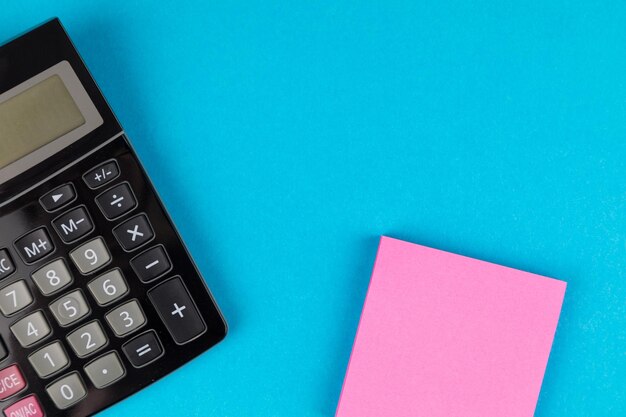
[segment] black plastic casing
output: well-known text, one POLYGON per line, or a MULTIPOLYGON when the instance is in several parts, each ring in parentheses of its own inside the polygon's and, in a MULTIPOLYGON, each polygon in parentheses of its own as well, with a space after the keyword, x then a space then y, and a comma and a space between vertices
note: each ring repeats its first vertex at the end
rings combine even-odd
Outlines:
POLYGON ((118 122, 58 19, 54 19, 0 47, 0 94, 64 60, 69 62, 103 119, 102 125, 81 139, 32 168, 12 178, 0 178, 0 249, 7 248, 16 266, 16 271, 0 281, 0 289, 19 280, 25 280, 35 301, 10 319, 0 314, 0 334, 9 352, 8 356, 0 361, 0 370, 17 363, 28 383, 28 387, 15 396, 0 402, 0 409, 4 409, 25 396, 35 393, 48 416, 77 417, 91 415, 112 405, 166 375, 221 341, 227 333, 227 326, 208 289, 118 122), (147 291, 172 276, 181 276, 208 328, 202 335, 183 345, 176 344, 147 297, 147 291), (128 262, 144 249, 158 244, 164 245, 173 263, 173 269, 165 276, 147 285, 140 282, 128 262), (147 215, 155 232, 155 240, 142 249, 131 253, 125 252, 113 236, 112 228, 140 212, 147 215), (97 194, 120 182, 129 182, 137 198, 138 207, 120 219, 108 222, 94 201, 97 194), (122 380, 103 389, 96 389, 85 375, 82 367, 104 352, 117 351, 126 369, 126 375, 122 380), (69 259, 69 251, 97 236, 103 237, 111 253, 112 262, 104 268, 86 276, 82 275, 69 259), (77 242, 65 245, 51 225, 52 219, 80 205, 85 205, 94 222, 95 230, 77 242), (150 329, 155 330, 164 346, 164 356, 147 366, 138 369, 133 367, 121 350, 122 344, 150 329), (109 340, 109 345, 98 353, 82 360, 75 355, 65 339, 68 333, 95 319, 99 320, 109 340), (98 307, 86 285, 95 277, 114 268, 120 268, 130 289, 130 293, 110 306, 98 307), (131 298, 139 300, 148 322, 139 330, 123 338, 117 337, 106 323, 104 314, 131 298), (83 289, 92 312, 85 318, 67 328, 60 327, 49 311, 48 305, 60 296, 79 288, 83 289), (55 340, 61 341, 70 359, 70 367, 47 379, 41 379, 27 360, 27 355, 55 340), (50 262, 61 257, 66 260, 75 281, 57 295, 43 296, 30 277, 33 272, 50 262), (87 397, 68 409, 58 410, 45 391, 45 386, 77 369, 87 388, 87 397), (45 225, 56 248, 54 252, 31 266, 22 261, 14 246, 15 240, 26 233, 45 225), (37 310, 43 311, 52 329, 51 335, 31 348, 23 348, 10 331, 10 326, 22 317, 37 310), (109 185, 97 190, 89 189, 81 177, 94 166, 114 158, 119 164, 121 175, 109 185), (39 203, 39 197, 67 182, 74 184, 79 198, 57 213, 47 213, 39 203))

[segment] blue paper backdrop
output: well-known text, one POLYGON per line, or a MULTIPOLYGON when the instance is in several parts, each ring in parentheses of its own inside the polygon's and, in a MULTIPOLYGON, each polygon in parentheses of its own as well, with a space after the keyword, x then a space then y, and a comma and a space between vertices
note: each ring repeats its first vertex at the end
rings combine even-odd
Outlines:
POLYGON ((539 402, 537 416, 600 417, 626 414, 626 3, 569 1, 287 1, 24 1, 0 0, 0 38, 6 39, 55 15, 61 18, 132 139, 230 323, 231 333, 224 343, 176 373, 102 414, 108 416, 333 416, 380 233, 569 281, 565 305, 539 402))

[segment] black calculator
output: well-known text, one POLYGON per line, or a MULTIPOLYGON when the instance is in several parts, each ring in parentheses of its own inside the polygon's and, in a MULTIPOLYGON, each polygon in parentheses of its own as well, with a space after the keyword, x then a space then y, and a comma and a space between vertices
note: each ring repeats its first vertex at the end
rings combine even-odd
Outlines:
POLYGON ((0 46, 0 409, 5 417, 85 416, 94 414, 132 394, 178 368, 222 340, 227 333, 225 321, 121 127, 58 19, 54 19, 0 46))

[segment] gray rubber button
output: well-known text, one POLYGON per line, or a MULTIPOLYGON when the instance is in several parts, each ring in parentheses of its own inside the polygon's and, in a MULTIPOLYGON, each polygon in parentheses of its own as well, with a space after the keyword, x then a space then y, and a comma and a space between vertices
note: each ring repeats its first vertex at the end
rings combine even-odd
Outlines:
POLYGON ((59 409, 66 409, 79 401, 86 396, 86 389, 78 373, 72 373, 58 380, 47 387, 46 390, 54 403, 59 409))
POLYGON ((116 352, 110 352, 88 364, 84 369, 87 375, 95 387, 99 389, 103 388, 121 379, 125 374, 125 370, 116 352))
POLYGON ((88 288, 96 300, 99 305, 107 305, 122 297, 128 293, 128 288, 120 270, 116 269, 102 275, 89 283, 88 288))
POLYGON ((83 295, 81 290, 77 290, 65 295, 58 299, 49 306, 50 309, 55 318, 61 326, 67 326, 81 319, 90 313, 90 309, 83 295))
POLYGON ((50 334, 51 330, 45 317, 41 311, 36 312, 31 314, 18 321, 11 326, 11 331, 23 347, 29 347, 41 340, 50 334))
POLYGON ((82 274, 88 274, 107 264, 111 259, 110 254, 102 238, 96 238, 79 247, 71 252, 70 255, 73 261, 82 274))
POLYGON ((37 373, 41 378, 45 378, 65 368, 69 363, 68 357, 59 340, 40 349, 29 356, 28 359, 31 364, 37 373))
POLYGON ((43 295, 50 295, 68 286, 74 280, 68 269, 67 265, 63 259, 59 259, 39 269, 31 275, 33 280, 43 295))
POLYGON ((24 280, 20 280, 3 288, 0 292, 0 309, 5 316, 9 316, 23 309, 32 303, 33 299, 30 291, 24 280))
POLYGON ((103 347, 109 342, 99 322, 98 321, 94 321, 79 328, 68 335, 66 339, 78 357, 85 357, 97 351, 103 347))
POLYGON ((117 336, 123 336, 141 327, 146 321, 145 317, 137 301, 132 301, 128 302, 106 314, 105 318, 117 336))

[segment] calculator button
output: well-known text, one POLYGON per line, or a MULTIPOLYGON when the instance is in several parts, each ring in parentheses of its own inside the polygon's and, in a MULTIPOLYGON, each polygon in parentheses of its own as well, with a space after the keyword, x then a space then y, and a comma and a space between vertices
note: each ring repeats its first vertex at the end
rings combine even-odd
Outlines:
POLYGON ((150 331, 135 338, 123 345, 122 349, 133 366, 139 368, 144 366, 152 362, 162 356, 163 352, 162 346, 155 332, 154 331, 150 331))
POLYGON ((65 243, 71 243, 89 234, 94 228, 92 221, 84 206, 74 209, 63 215, 55 219, 52 223, 58 234, 65 243))
POLYGON ((64 260, 63 259, 59 259, 35 271, 31 276, 33 280, 43 295, 50 295, 64 288, 72 282, 73 278, 64 260))
POLYGON ((29 355, 28 359, 34 369, 39 376, 39 377, 44 378, 48 377, 57 372, 60 371, 69 365, 69 359, 62 345, 59 341, 57 341, 48 345, 29 355))
POLYGON ((164 322, 176 343, 181 344, 187 343, 201 334, 206 330, 206 326, 180 277, 176 277, 159 285, 148 292, 149 297, 154 305, 159 315, 164 322))
POLYGON ((121 337, 139 328, 145 324, 146 320, 142 310, 137 301, 132 301, 128 302, 106 314, 105 318, 117 336, 121 337))
POLYGON ((75 372, 64 377, 49 385, 46 389, 47 393, 55 404, 58 409, 66 409, 79 401, 86 396, 87 393, 83 382, 77 372, 75 372))
POLYGON ((128 293, 128 287, 119 268, 106 273, 90 282, 87 286, 99 305, 103 306, 109 304, 122 297, 128 293))
POLYGON ((124 250, 129 251, 134 250, 148 242, 154 238, 154 232, 147 217, 143 214, 141 214, 125 221, 125 222, 113 229, 113 233, 124 250))
POLYGON ((113 232, 121 246, 127 251, 131 251, 136 249, 154 238, 154 232, 146 216, 142 214, 134 217, 113 229, 113 232))
POLYGON ((78 357, 85 357, 97 351, 106 345, 107 345, 108 341, 102 327, 98 321, 94 321, 81 327, 71 333, 67 337, 67 341, 78 357))
POLYGON ((43 207, 46 211, 51 212, 55 211, 70 203, 76 199, 76 193, 74 188, 72 184, 65 184, 51 191, 40 198, 40 202, 43 207))
POLYGON ((0 336, 0 360, 1 360, 5 359, 8 355, 8 352, 4 343, 4 342, 0 336))
POLYGON ((50 237, 45 227, 43 227, 29 233, 16 241, 14 245, 16 249, 26 264, 30 264, 36 262, 54 251, 54 246, 51 241, 50 237))
POLYGON ((0 292, 0 309, 5 316, 9 316, 25 308, 33 302, 33 298, 29 289, 24 280, 20 280, 3 288, 0 292))
POLYGON ((96 238, 84 244, 70 253, 71 258, 82 274, 88 274, 109 263, 111 257, 107 248, 102 238, 96 238))
POLYGON ((0 280, 5 278, 12 274, 15 270, 15 266, 11 257, 7 249, 0 249, 0 280))
POLYGON ((48 306, 60 326, 68 326, 84 317, 90 313, 90 309, 85 299, 81 290, 76 290, 63 296, 48 306))
POLYGON ((112 220, 118 218, 134 209, 137 205, 137 202, 131 189, 128 183, 122 183, 103 193, 96 198, 96 202, 107 219, 112 220))
POLYGON ((116 352, 110 352, 97 359, 96 359, 84 367, 85 372, 95 387, 101 389, 119 380, 124 376, 126 372, 116 352))
POLYGON ((144 252, 133 259, 130 262, 133 269, 141 281, 145 283, 149 282, 162 276, 171 270, 171 262, 163 246, 159 245, 144 252))
POLYGON ((5 409, 4 412, 5 417, 44 417, 44 413, 43 409, 40 404, 35 395, 30 395, 30 396, 23 398, 5 409))
POLYGON ((11 331, 23 347, 30 347, 50 334, 51 330, 47 320, 40 310, 21 319, 11 326, 11 331))
POLYGON ((89 188, 94 189, 98 188, 108 183, 116 178, 120 175, 120 171, 118 166, 115 161, 110 161, 100 165, 86 173, 83 177, 85 182, 89 188))
POLYGON ((8 367, 0 370, 0 400, 4 400, 26 388, 27 383, 17 365, 12 365, 8 367))

